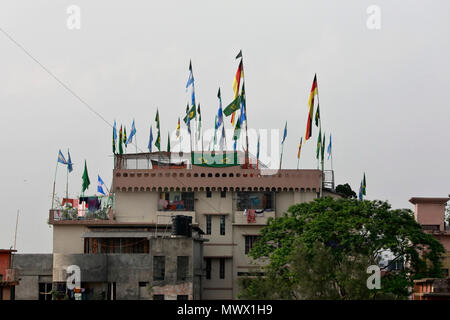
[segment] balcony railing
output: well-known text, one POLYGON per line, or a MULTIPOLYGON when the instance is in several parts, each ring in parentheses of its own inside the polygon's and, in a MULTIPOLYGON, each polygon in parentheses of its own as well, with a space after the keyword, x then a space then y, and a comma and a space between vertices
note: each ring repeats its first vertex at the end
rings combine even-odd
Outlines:
POLYGON ((113 216, 114 216, 112 208, 105 208, 94 211, 90 211, 87 209, 82 210, 75 208, 65 208, 61 209, 54 209, 50 210, 50 221, 58 221, 73 220, 71 221, 80 220, 113 220, 113 216))
POLYGON ((275 211, 250 210, 252 209, 248 210, 242 211, 236 211, 235 213, 234 222, 235 224, 262 225, 266 225, 268 221, 268 218, 275 218, 275 211))

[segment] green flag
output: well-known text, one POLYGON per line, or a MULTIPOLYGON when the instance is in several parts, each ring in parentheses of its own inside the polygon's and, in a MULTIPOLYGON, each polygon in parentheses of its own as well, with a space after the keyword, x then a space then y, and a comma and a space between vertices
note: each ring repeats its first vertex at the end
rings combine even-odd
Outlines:
POLYGON ((85 159, 85 163, 84 172, 82 178, 83 182, 82 187, 82 192, 83 194, 85 190, 87 190, 90 184, 89 175, 88 177, 87 164, 85 159))
POLYGON ((241 100, 241 96, 237 96, 223 111, 223 113, 225 116, 229 116, 233 113, 240 108, 241 100))
POLYGON ((315 124, 318 128, 319 125, 320 115, 319 105, 317 105, 317 108, 315 116, 315 124))
POLYGON ((366 195, 366 177, 364 172, 364 174, 362 184, 362 194, 365 195, 366 195))
POLYGON ((197 140, 200 140, 201 134, 201 120, 202 122, 201 117, 200 106, 200 102, 198 105, 198 109, 197 111, 199 116, 198 129, 197 128, 198 135, 197 140))
POLYGON ((325 145, 325 138, 326 136, 324 131, 323 138, 321 145, 321 158, 322 162, 324 161, 324 157, 325 145))
POLYGON ((240 128, 241 130, 240 121, 240 116, 237 120, 235 128, 233 135, 233 140, 235 140, 239 139, 240 135, 240 128))
POLYGON ((167 152, 170 152, 170 134, 168 131, 168 139, 167 148, 167 152))
MULTIPOLYGON (((191 120, 196 117, 196 107, 194 106, 193 105, 189 111, 189 121, 190 120, 191 120)), ((186 115, 183 120, 187 125, 187 117, 188 115, 186 115)))
POLYGON ((120 127, 119 136, 119 154, 122 155, 123 153, 123 148, 122 144, 123 140, 123 135, 122 126, 120 127))
POLYGON ((322 142, 321 129, 320 129, 318 137, 317 143, 316 158, 319 159, 319 158, 321 147, 322 142))
POLYGON ((116 145, 114 131, 113 129, 113 134, 112 139, 113 147, 112 145, 113 154, 117 153, 116 152, 116 145))
POLYGON ((160 130, 160 125, 159 114, 159 110, 157 109, 156 117, 155 118, 157 129, 160 130))
POLYGON ((155 146, 157 147, 159 151, 161 151, 160 148, 160 130, 158 130, 158 134, 155 142, 155 146))

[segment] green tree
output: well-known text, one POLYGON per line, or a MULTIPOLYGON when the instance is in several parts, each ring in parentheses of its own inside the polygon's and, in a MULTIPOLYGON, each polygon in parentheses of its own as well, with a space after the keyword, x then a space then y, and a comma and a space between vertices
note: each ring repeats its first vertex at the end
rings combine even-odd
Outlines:
POLYGON ((356 193, 352 190, 351 186, 347 183, 345 184, 341 184, 336 186, 336 192, 342 195, 347 198, 355 198, 357 197, 356 193))
POLYGON ((267 262, 264 277, 249 277, 241 280, 241 298, 250 299, 343 299, 406 298, 409 294, 408 290, 412 285, 414 279, 429 277, 441 277, 441 254, 445 251, 442 245, 430 235, 425 233, 413 217, 410 209, 399 209, 393 210, 387 202, 377 201, 360 201, 353 199, 333 199, 328 197, 291 206, 282 217, 269 220, 268 225, 261 230, 261 238, 250 252, 251 257, 267 262), (368 266, 379 262, 382 253, 387 249, 396 257, 392 260, 402 259, 405 263, 404 270, 388 273, 382 277, 380 290, 367 290, 366 281, 369 276, 366 272, 368 266))

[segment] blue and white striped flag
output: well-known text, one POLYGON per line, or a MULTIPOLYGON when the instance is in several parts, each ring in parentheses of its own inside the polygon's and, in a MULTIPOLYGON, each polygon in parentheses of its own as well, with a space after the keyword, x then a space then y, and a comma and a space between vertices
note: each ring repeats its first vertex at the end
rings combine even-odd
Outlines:
POLYGON ((67 161, 65 160, 64 156, 61 151, 60 149, 59 151, 58 158, 58 162, 63 164, 67 165, 67 161))
POLYGON ((104 183, 98 174, 98 184, 97 191, 102 194, 105 195, 105 193, 102 186, 104 185, 104 183))

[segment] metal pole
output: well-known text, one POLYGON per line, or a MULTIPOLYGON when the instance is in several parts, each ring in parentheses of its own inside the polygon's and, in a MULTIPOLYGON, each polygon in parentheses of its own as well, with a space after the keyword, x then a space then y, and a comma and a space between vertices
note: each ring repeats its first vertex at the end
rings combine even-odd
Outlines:
POLYGON ((15 233, 14 240, 14 250, 16 250, 16 245, 17 233, 18 225, 19 213, 19 209, 17 210, 16 223, 15 233))
POLYGON ((52 199, 52 203, 51 208, 53 211, 54 207, 54 203, 55 191, 56 180, 57 172, 58 164, 58 160, 57 162, 55 172, 54 181, 53 188, 52 199))

